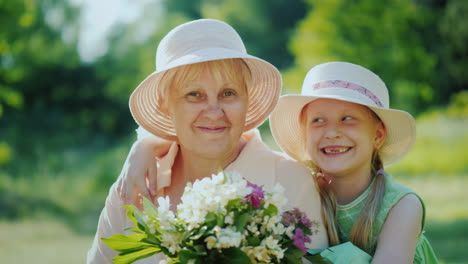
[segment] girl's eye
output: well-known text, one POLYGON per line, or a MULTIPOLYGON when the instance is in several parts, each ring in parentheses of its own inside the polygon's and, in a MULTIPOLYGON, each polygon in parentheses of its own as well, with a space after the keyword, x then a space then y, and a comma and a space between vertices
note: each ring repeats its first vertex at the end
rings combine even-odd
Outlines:
POLYGON ((313 118, 312 121, 314 123, 320 123, 324 122, 324 119, 322 118, 313 118))
POLYGON ((350 120, 351 120, 354 118, 350 116, 346 116, 342 118, 343 121, 350 120))

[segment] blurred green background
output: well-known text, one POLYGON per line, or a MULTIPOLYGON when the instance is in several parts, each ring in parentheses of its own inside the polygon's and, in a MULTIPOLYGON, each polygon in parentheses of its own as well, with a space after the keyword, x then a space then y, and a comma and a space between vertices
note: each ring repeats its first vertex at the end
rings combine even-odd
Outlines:
MULTIPOLYGON (((335 60, 357 63, 373 70, 387 83, 391 98, 391 107, 408 111, 416 117, 418 132, 416 145, 403 162, 389 169, 398 181, 416 190, 426 202, 427 212, 426 233, 442 263, 468 263, 468 182, 468 0, 456 0, 237 0, 0 0, 0 263, 84 263, 108 189, 117 177, 132 143, 136 138, 136 127, 128 108, 128 98, 133 89, 155 69, 155 53, 159 40, 172 28, 186 21, 201 18, 214 18, 228 22, 239 32, 249 52, 270 62, 280 69, 284 78, 284 93, 298 93, 306 72, 315 64, 335 60)), ((266 121, 260 128, 266 141, 277 150, 266 121)))

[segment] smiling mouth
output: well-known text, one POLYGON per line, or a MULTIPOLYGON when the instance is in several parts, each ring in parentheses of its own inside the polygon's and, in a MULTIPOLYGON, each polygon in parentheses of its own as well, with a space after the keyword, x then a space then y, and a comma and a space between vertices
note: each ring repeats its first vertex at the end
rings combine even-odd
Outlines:
POLYGON ((346 153, 353 148, 351 147, 325 147, 320 149, 324 154, 329 155, 339 154, 346 153))
POLYGON ((205 132, 212 133, 220 133, 225 131, 226 129, 226 127, 196 127, 199 129, 205 132))

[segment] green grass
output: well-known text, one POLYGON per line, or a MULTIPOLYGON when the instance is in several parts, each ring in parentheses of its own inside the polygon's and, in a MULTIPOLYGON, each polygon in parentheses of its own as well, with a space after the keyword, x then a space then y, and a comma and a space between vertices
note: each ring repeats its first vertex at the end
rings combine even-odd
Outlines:
POLYGON ((46 264, 81 264, 86 263, 86 254, 91 245, 93 237, 89 235, 82 236, 71 231, 68 226, 60 222, 42 220, 38 221, 29 220, 18 222, 8 222, 4 221, 0 222, 0 254, 2 263, 23 263, 46 264))
POLYGON ((421 196, 425 203, 426 209, 426 224, 425 233, 441 263, 448 263, 455 264, 468 263, 468 223, 468 192, 465 190, 468 185, 468 174, 449 177, 443 176, 427 176, 423 175, 413 176, 399 176, 395 177, 396 181, 412 189, 421 196))
POLYGON ((450 118, 438 116, 427 120, 423 119, 417 122, 417 138, 414 146, 405 158, 398 164, 391 168, 391 171, 403 172, 409 174, 443 174, 446 176, 456 175, 461 172, 468 172, 468 133, 466 132, 468 127, 468 118, 450 118))

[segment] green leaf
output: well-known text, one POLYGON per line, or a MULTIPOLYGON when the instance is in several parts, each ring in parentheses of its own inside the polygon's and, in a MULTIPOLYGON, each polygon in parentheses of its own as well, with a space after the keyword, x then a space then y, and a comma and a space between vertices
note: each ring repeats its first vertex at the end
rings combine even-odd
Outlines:
POLYGON ((247 239, 249 247, 250 246, 259 246, 261 242, 260 238, 257 236, 249 236, 247 239))
POLYGON ((198 254, 196 255, 205 256, 207 255, 207 253, 206 249, 204 245, 196 245, 192 248, 194 248, 196 253, 198 254))
POLYGON ((293 248, 290 247, 285 253, 285 257, 286 263, 291 264, 302 264, 302 257, 304 256, 303 252, 299 249, 295 247, 293 248))
POLYGON ((189 239, 188 238, 192 240, 196 240, 205 235, 205 232, 206 234, 208 230, 207 226, 203 226, 197 229, 194 229, 185 236, 185 239, 189 239))
POLYGON ((278 214, 278 210, 276 206, 272 204, 271 204, 265 209, 264 214, 265 215, 272 216, 278 214))
POLYGON ((151 256, 160 252, 160 249, 153 247, 149 247, 151 248, 147 248, 140 250, 128 253, 122 253, 115 257, 113 260, 116 264, 125 264, 132 263, 140 259, 146 258, 151 256))
POLYGON ((143 219, 143 214, 138 210, 137 209, 134 213, 134 215, 137 221, 137 227, 142 230, 146 233, 151 233, 150 229, 147 225, 145 221, 143 219))
POLYGON ((146 235, 142 234, 135 234, 127 235, 117 234, 107 238, 101 238, 104 243, 112 249, 116 251, 122 251, 130 249, 137 248, 144 246, 151 246, 152 244, 140 241, 146 237, 146 235))
POLYGON ((217 214, 216 221, 217 219, 216 224, 217 226, 222 227, 224 226, 224 216, 221 214, 219 214, 218 216, 217 214))
POLYGON ((230 200, 226 206, 226 208, 228 211, 232 211, 230 210, 237 208, 235 209, 240 208, 241 202, 242 204, 243 199, 237 198, 239 199, 236 199, 230 200))
POLYGON ((132 205, 127 205, 122 207, 127 210, 127 219, 128 219, 133 222, 135 227, 138 227, 138 222, 135 216, 135 212, 140 210, 134 206, 132 205))
POLYGON ((233 248, 227 248, 222 250, 222 254, 220 258, 222 260, 218 263, 231 264, 246 264, 251 263, 250 259, 245 252, 244 252, 239 248, 231 247, 233 248))
POLYGON ((324 250, 322 249, 317 250, 309 249, 308 248, 307 253, 304 257, 306 259, 310 261, 315 264, 332 264, 332 262, 326 258, 320 255, 320 253, 324 250))
POLYGON ((243 230, 247 223, 250 216, 250 214, 248 213, 244 213, 235 217, 234 222, 234 226, 235 226, 237 231, 239 232, 243 230))
POLYGON ((206 227, 207 225, 208 229, 212 229, 216 224, 217 222, 217 218, 216 214, 212 213, 214 212, 210 212, 206 215, 205 219, 206 227))
POLYGON ((196 252, 195 252, 191 250, 186 249, 179 251, 178 257, 180 261, 181 264, 185 264, 191 262, 189 261, 193 261, 197 262, 197 261, 200 257, 200 255, 196 252))
POLYGON ((143 202, 144 210, 147 215, 152 218, 157 218, 158 216, 158 212, 156 206, 149 200, 145 197, 143 197, 143 202))

